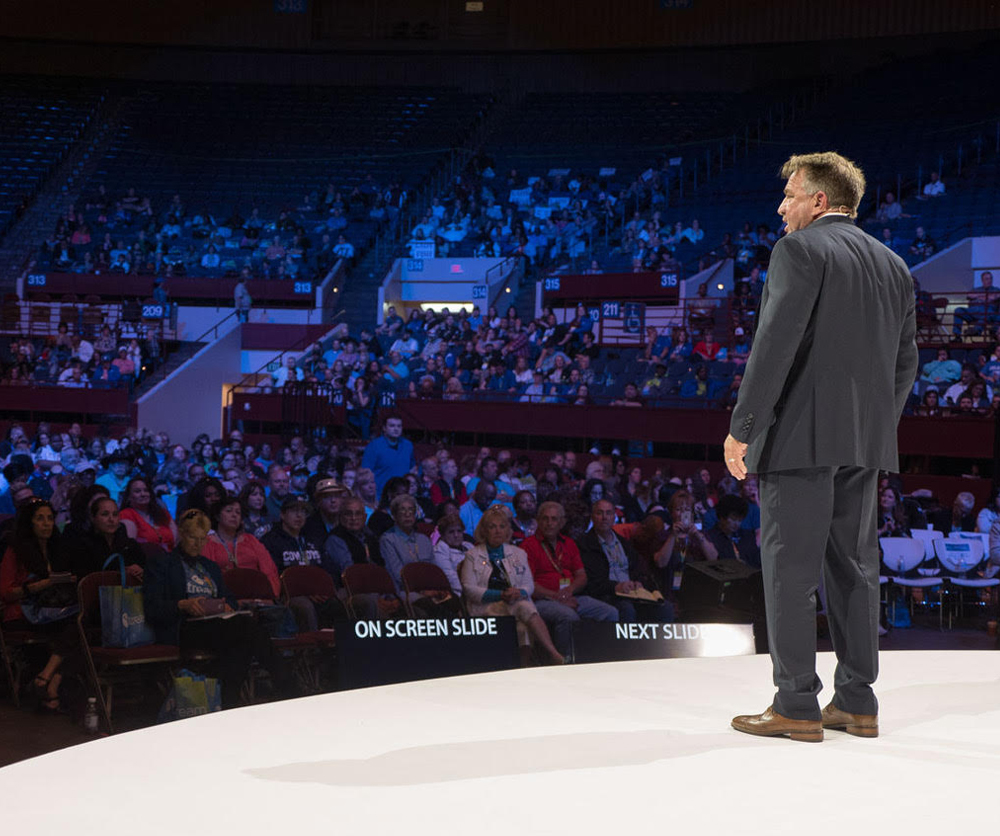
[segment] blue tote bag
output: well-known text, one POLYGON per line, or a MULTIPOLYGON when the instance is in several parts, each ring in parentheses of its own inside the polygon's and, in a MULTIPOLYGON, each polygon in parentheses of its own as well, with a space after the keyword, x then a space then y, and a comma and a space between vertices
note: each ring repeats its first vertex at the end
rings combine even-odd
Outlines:
POLYGON ((99 596, 102 630, 102 643, 104 647, 131 648, 152 644, 155 639, 154 633, 145 620, 142 587, 127 586, 124 559, 121 554, 112 554, 104 564, 105 570, 112 562, 117 561, 121 579, 121 586, 103 586, 99 588, 99 596))

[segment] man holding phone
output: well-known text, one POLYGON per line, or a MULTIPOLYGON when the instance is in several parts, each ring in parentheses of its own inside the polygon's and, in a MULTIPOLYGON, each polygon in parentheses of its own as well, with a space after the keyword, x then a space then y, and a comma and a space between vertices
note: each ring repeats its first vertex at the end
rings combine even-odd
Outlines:
POLYGON ((830 152, 790 157, 781 170, 787 181, 779 210, 789 233, 774 246, 760 308, 759 323, 724 447, 727 467, 736 479, 759 473, 762 540, 761 544, 768 637, 777 691, 771 706, 761 714, 734 717, 732 727, 746 733, 815 742, 823 740, 824 728, 840 729, 859 736, 878 735, 878 703, 872 688, 878 672, 878 549, 875 520, 878 470, 898 471, 896 427, 917 372, 914 282, 903 259, 853 225, 866 183, 860 169, 840 154, 830 152), (818 697, 822 684, 816 674, 815 593, 823 576, 831 636, 838 661, 832 701, 820 712, 818 697))

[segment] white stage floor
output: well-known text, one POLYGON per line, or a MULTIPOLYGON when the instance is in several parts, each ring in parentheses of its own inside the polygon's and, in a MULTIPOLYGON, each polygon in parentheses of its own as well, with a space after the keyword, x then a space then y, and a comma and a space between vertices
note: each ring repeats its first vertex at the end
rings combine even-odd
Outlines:
MULTIPOLYGON (((4 830, 12 833, 157 834, 188 832, 223 834, 355 833, 390 834, 615 834, 641 828, 679 834, 826 834, 950 830, 973 824, 988 829, 1000 773, 1000 652, 882 652, 880 739, 866 740, 831 731, 821 745, 745 736, 728 728, 731 715, 763 711, 771 696, 769 658, 762 656, 634 662, 521 670, 344 692, 226 712, 98 740, 0 769, 4 830)), ((834 661, 831 654, 820 655, 820 671, 829 695, 834 661)))

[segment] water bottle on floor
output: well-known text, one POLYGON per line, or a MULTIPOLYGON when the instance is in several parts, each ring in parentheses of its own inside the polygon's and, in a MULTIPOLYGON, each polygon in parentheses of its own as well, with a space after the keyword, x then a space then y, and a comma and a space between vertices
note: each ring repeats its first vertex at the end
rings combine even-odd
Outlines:
POLYGON ((95 697, 89 697, 83 718, 83 728, 87 733, 96 735, 99 731, 99 718, 97 710, 95 697))

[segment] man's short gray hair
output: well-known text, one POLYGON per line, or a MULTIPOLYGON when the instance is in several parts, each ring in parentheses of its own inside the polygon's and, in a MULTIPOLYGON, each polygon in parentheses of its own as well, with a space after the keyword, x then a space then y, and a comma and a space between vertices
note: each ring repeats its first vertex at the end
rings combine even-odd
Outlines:
POLYGON ((866 183, 862 170, 852 161, 835 152, 821 152, 816 153, 791 156, 783 165, 781 171, 782 178, 787 179, 797 171, 802 171, 802 186, 808 194, 823 192, 827 197, 830 211, 844 211, 853 218, 857 218, 857 209, 864 194, 866 183))

